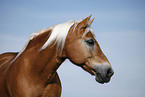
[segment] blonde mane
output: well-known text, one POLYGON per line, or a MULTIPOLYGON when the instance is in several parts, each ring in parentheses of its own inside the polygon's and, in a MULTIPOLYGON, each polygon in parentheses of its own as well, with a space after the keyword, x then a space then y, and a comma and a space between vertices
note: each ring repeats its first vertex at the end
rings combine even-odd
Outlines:
POLYGON ((42 50, 49 46, 50 45, 51 45, 54 41, 56 45, 57 42, 57 49, 60 48, 61 48, 61 51, 63 49, 67 35, 69 31, 72 26, 73 25, 77 25, 78 23, 78 21, 70 21, 68 22, 67 22, 60 24, 52 26, 52 30, 51 34, 49 38, 46 42, 41 48, 40 50, 42 50))
MULTIPOLYGON (((48 39, 45 43, 40 49, 40 51, 44 49, 53 43, 54 43, 54 46, 57 42, 57 49, 60 48, 62 49, 60 50, 63 50, 66 38, 69 31, 72 26, 74 25, 74 27, 73 32, 80 21, 81 23, 81 20, 79 21, 72 20, 74 21, 70 21, 63 23, 55 25, 47 29, 43 29, 35 33, 32 33, 28 41, 28 42, 34 38, 35 37, 42 33, 44 33, 48 30, 50 29, 52 30, 51 33, 50 37, 48 39)), ((92 36, 95 36, 93 31, 91 27, 89 25, 86 29, 85 33, 83 34, 82 38, 89 32, 90 32, 94 35, 92 36)))
MULTIPOLYGON (((72 20, 74 21, 69 21, 64 23, 55 25, 49 28, 46 28, 31 34, 29 38, 25 44, 25 46, 23 48, 18 54, 12 62, 25 50, 27 46, 31 39, 32 41, 34 37, 38 36, 43 33, 44 33, 48 30, 52 30, 51 34, 47 41, 45 43, 40 49, 40 51, 44 49, 50 45, 55 42, 55 45, 57 42, 57 51, 59 47, 60 48, 62 49, 60 50, 63 50, 66 38, 69 31, 72 26, 74 25, 74 27, 73 32, 78 24, 79 23, 81 22, 81 20, 79 21, 72 20)), ((82 38, 89 32, 90 32, 94 35, 92 36, 95 36, 93 31, 91 27, 88 26, 86 29, 85 33, 83 34, 82 38)))

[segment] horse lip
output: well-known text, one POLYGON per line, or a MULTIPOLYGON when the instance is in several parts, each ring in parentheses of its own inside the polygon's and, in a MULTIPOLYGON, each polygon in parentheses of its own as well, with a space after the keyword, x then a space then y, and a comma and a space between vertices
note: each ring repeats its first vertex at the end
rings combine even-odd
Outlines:
POLYGON ((99 73, 96 73, 95 76, 96 76, 95 80, 100 83, 102 84, 107 83, 110 81, 110 78, 106 77, 108 78, 105 77, 104 79, 99 73))
POLYGON ((96 76, 95 80, 100 83, 103 84, 104 84, 104 82, 100 74, 96 73, 95 76, 96 76))
POLYGON ((82 68, 86 71, 90 73, 91 75, 95 76, 96 72, 92 69, 86 65, 83 65, 82 68))
POLYGON ((93 69, 89 70, 91 71, 91 75, 95 76, 95 80, 99 83, 103 84, 109 82, 104 80, 103 79, 99 73, 98 73, 93 69))
POLYGON ((95 70, 91 70, 94 76, 96 75, 96 71, 95 70))

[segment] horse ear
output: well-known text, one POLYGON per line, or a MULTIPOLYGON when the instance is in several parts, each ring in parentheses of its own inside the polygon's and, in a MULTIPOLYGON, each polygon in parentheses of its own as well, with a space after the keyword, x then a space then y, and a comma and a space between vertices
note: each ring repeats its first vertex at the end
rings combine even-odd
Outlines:
POLYGON ((81 27, 79 28, 86 27, 90 19, 90 17, 93 15, 90 15, 90 16, 81 21, 78 25, 81 27))
POLYGON ((93 19, 88 22, 89 27, 90 26, 95 18, 95 16, 93 19))

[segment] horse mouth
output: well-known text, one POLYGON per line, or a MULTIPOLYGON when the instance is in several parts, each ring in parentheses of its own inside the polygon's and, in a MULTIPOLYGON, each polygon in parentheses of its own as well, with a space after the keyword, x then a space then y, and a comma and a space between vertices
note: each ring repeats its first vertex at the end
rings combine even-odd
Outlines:
POLYGON ((95 76, 95 80, 99 83, 101 84, 108 83, 110 81, 110 77, 104 77, 99 73, 98 73, 93 69, 86 65, 83 65, 82 68, 86 71, 90 73, 91 75, 95 76))
POLYGON ((92 69, 86 65, 83 65, 82 68, 86 71, 90 73, 91 75, 95 76, 96 75, 95 70, 92 69))
POLYGON ((102 84, 107 83, 110 81, 110 78, 103 78, 100 74, 96 73, 96 77, 95 80, 100 83, 102 84))

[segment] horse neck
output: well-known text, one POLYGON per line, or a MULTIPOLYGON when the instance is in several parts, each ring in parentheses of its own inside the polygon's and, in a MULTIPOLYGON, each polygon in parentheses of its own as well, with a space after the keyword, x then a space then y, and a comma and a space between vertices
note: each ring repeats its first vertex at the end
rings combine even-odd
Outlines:
POLYGON ((47 78, 50 77, 51 79, 51 76, 55 73, 59 66, 63 63, 66 58, 62 57, 60 52, 58 51, 56 51, 56 46, 52 47, 49 47, 40 52, 39 57, 37 61, 38 61, 38 65, 41 65, 39 66, 40 68, 39 67, 41 75, 43 78, 47 78))
POLYGON ((59 51, 56 51, 56 47, 58 46, 52 45, 54 46, 49 46, 46 48, 42 50, 41 49, 42 45, 46 42, 49 37, 49 35, 50 31, 47 36, 46 32, 45 34, 44 32, 45 35, 43 35, 43 34, 38 37, 35 38, 29 42, 27 47, 24 51, 19 57, 21 57, 24 61, 20 63, 24 65, 21 65, 22 68, 27 68, 28 75, 30 75, 32 77, 39 78, 40 80, 40 78, 45 81, 49 80, 56 71, 57 69, 60 65, 60 64, 66 59, 61 56, 59 51))

